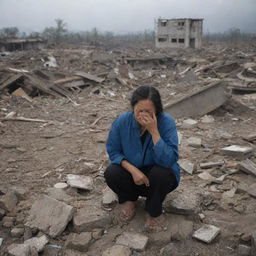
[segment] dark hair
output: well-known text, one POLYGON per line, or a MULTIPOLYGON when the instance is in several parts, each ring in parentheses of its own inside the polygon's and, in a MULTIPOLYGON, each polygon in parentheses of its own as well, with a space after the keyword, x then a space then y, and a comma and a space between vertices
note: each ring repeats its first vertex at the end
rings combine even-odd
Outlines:
POLYGON ((152 101, 155 107, 156 111, 156 115, 158 115, 162 113, 163 112, 163 108, 161 98, 159 91, 155 88, 151 86, 141 86, 137 88, 133 93, 130 101, 132 108, 141 100, 147 100, 147 99, 152 101))

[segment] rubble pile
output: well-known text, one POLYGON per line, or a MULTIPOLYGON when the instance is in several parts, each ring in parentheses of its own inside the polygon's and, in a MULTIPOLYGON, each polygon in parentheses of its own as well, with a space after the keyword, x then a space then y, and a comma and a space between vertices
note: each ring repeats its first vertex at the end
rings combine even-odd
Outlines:
POLYGON ((0 173, 0 255, 43 255, 47 256, 62 255, 150 255, 219 255, 256 255, 256 113, 256 55, 254 47, 232 48, 221 48, 216 45, 202 50, 164 50, 132 48, 110 51, 103 48, 64 46, 60 49, 52 49, 37 51, 14 52, 0 57, 0 152, 1 156, 0 173), (179 134, 181 177, 181 185, 165 199, 164 205, 166 224, 164 230, 158 233, 148 233, 145 228, 144 198, 139 198, 136 216, 130 223, 122 223, 118 217, 119 207, 116 196, 105 184, 103 173, 108 164, 105 144, 110 125, 116 116, 129 109, 129 100, 132 90, 140 85, 154 85, 160 90, 166 111, 175 117, 179 134))

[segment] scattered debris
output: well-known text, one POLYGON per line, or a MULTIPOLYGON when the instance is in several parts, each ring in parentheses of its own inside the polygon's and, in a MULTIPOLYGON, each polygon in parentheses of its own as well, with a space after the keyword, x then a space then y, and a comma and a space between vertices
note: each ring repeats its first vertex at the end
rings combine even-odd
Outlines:
POLYGON ((93 181, 91 177, 89 176, 83 176, 71 174, 68 174, 67 177, 67 184, 73 187, 86 190, 92 190, 93 188, 93 181))
POLYGON ((256 176, 256 164, 250 160, 249 159, 245 159, 247 160, 244 160, 238 163, 237 168, 242 171, 248 174, 250 174, 256 176))
POLYGON ((188 160, 185 160, 181 159, 180 161, 179 159, 179 164, 182 170, 183 170, 187 173, 191 175, 192 175, 195 170, 196 172, 196 165, 192 163, 188 160))
POLYGON ((240 159, 246 158, 253 150, 253 148, 252 147, 242 146, 234 145, 232 145, 221 149, 220 151, 225 154, 228 155, 235 157, 238 157, 240 159))
POLYGON ((221 231, 220 228, 217 227, 212 225, 205 225, 199 229, 198 230, 194 232, 193 237, 199 240, 209 244, 210 243, 215 239, 220 232, 221 231))

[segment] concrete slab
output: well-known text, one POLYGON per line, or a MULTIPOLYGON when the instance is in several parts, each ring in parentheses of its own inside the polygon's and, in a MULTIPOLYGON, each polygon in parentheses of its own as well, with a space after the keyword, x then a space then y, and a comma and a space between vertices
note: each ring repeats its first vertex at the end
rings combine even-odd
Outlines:
POLYGON ((84 252, 88 251, 89 246, 92 240, 92 236, 91 232, 83 232, 79 234, 74 233, 70 233, 65 244, 66 248, 67 248, 84 252))
POLYGON ((191 175, 192 175, 195 170, 196 172, 196 167, 193 163, 188 160, 184 159, 182 159, 178 161, 179 164, 182 170, 191 175))
POLYGON ((246 158, 254 149, 253 147, 242 146, 236 145, 230 145, 232 146, 225 147, 220 150, 221 153, 242 159, 246 158))
POLYGON ((146 247, 148 242, 148 237, 144 235, 142 235, 138 233, 129 232, 125 232, 117 238, 116 244, 118 244, 122 245, 127 246, 135 250, 141 251, 145 250, 146 247))
POLYGON ((247 160, 242 161, 237 165, 238 169, 248 174, 250 174, 256 176, 256 164, 250 160, 249 159, 245 159, 247 160))
POLYGON ((93 188, 93 181, 91 177, 89 176, 85 176, 70 174, 68 174, 67 177, 67 184, 73 187, 86 190, 92 190, 93 188))
POLYGON ((220 82, 212 84, 201 89, 197 91, 183 97, 175 102, 167 104, 164 108, 167 113, 171 114, 174 118, 189 117, 195 117, 202 116, 214 110, 219 107, 226 102, 231 95, 227 93, 227 87, 228 83, 221 80, 220 82))
POLYGON ((209 244, 210 243, 215 239, 220 232, 221 231, 220 228, 217 227, 212 225, 207 225, 207 224, 205 225, 196 231, 194 233, 192 237, 209 244))
POLYGON ((214 167, 222 167, 220 166, 224 165, 225 162, 223 161, 219 161, 215 162, 212 162, 200 163, 200 168, 203 169, 208 169, 214 167))

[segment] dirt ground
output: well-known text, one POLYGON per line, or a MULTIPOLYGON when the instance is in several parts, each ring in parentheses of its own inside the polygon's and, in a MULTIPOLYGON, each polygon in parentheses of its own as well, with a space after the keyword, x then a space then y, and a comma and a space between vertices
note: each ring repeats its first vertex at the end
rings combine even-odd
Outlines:
MULTIPOLYGON (((9 67, 28 70, 39 69, 57 78, 56 72, 71 76, 74 71, 81 70, 104 77, 105 81, 99 84, 92 83, 84 88, 73 90, 70 98, 50 96, 42 93, 30 102, 20 97, 14 96, 7 90, 0 92, 0 118, 5 118, 7 114, 14 111, 16 117, 22 117, 47 120, 45 123, 1 120, 0 125, 0 195, 14 188, 23 188, 24 196, 18 203, 14 211, 6 212, 6 216, 14 217, 15 221, 12 227, 3 227, 0 220, 0 237, 5 238, 0 250, 0 255, 7 255, 7 247, 14 243, 23 243, 23 237, 14 238, 9 234, 13 227, 24 227, 31 206, 38 196, 59 182, 66 182, 66 174, 90 175, 94 181, 94 189, 90 192, 77 191, 69 188, 66 192, 72 197, 65 202, 79 209, 89 200, 101 203, 102 191, 106 186, 104 182, 103 173, 108 164, 108 158, 104 148, 111 122, 121 113, 130 109, 129 100, 132 90, 142 83, 157 86, 162 96, 164 105, 178 98, 207 85, 214 81, 225 80, 232 86, 256 87, 256 82, 242 80, 235 76, 243 70, 245 63, 255 63, 256 57, 255 46, 246 46, 234 48, 214 46, 201 50, 190 50, 182 51, 133 48, 108 51, 104 49, 89 49, 85 47, 63 46, 63 49, 50 49, 42 51, 18 52, 0 58, 0 78, 4 77, 9 67), (116 67, 120 67, 116 60, 122 56, 131 57, 158 55, 172 56, 176 64, 137 64, 137 66, 126 65, 137 79, 127 78, 128 85, 121 84, 110 75, 116 67), (212 64, 224 65, 229 61, 237 63, 238 67, 234 70, 209 69, 195 72, 200 68, 212 64), (57 59, 58 68, 44 68, 40 59, 51 54, 57 59), (188 77, 179 74, 189 67, 194 71, 188 77)), ((213 123, 203 123, 201 117, 193 118, 198 123, 186 129, 183 124, 185 117, 176 120, 178 130, 181 135, 180 158, 189 160, 198 167, 192 176, 182 171, 181 187, 185 190, 200 193, 201 199, 198 207, 205 218, 200 219, 198 214, 191 215, 165 214, 168 225, 167 231, 154 234, 146 234, 149 238, 149 244, 143 253, 134 251, 132 255, 159 255, 162 248, 171 242, 174 243, 173 255, 178 256, 193 255, 202 256, 206 255, 231 256, 239 255, 238 244, 251 246, 250 235, 256 231, 256 202, 254 197, 245 192, 237 189, 240 183, 244 183, 248 186, 256 182, 256 177, 237 170, 237 164, 241 161, 231 156, 223 155, 219 149, 232 145, 237 145, 255 147, 256 140, 249 142, 242 137, 256 132, 256 93, 250 94, 234 94, 223 106, 208 114, 214 118, 213 123), (205 244, 192 238, 192 233, 204 223, 215 225, 221 229, 221 234, 210 244, 205 244), (218 183, 202 180, 197 175, 202 172, 200 163, 224 161, 222 167, 214 167, 207 171, 216 178, 227 173, 224 180, 218 183), (202 139, 202 147, 195 148, 188 145, 188 137, 198 137, 202 139), (230 197, 224 197, 223 193, 234 189, 235 193, 230 197)), ((109 213, 115 217, 113 225, 105 230, 104 234, 90 246, 87 255, 101 255, 104 250, 114 245, 116 236, 126 231, 144 233, 145 212, 143 210, 143 199, 139 199, 137 216, 126 226, 117 221, 119 205, 114 205, 109 213)), ((72 227, 71 223, 61 236, 51 239, 50 243, 62 247, 58 249, 49 247, 39 255, 66 255, 64 244, 72 227)), ((256 164, 255 151, 248 157, 256 164)))

